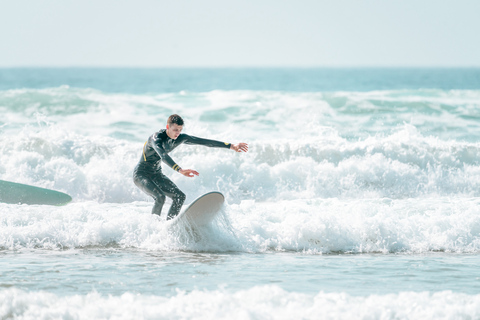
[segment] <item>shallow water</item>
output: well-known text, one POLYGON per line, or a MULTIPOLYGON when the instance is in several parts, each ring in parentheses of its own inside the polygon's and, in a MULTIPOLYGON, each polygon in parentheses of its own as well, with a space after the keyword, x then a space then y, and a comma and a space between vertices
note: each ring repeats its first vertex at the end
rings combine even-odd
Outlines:
POLYGON ((462 255, 458 254, 433 253, 413 255, 400 254, 388 255, 379 254, 311 255, 290 252, 258 254, 236 253, 201 253, 181 252, 161 253, 136 250, 102 249, 89 249, 48 252, 29 251, 2 253, 2 288, 14 287, 27 291, 46 291, 59 295, 85 295, 95 291, 103 296, 120 295, 129 292, 145 295, 173 296, 180 290, 188 293, 198 289, 212 291, 221 289, 227 292, 236 292, 258 286, 274 285, 288 292, 301 292, 314 295, 319 292, 344 292, 352 296, 384 295, 406 291, 420 292, 451 291, 473 295, 479 292, 480 286, 479 257, 475 254, 462 255))

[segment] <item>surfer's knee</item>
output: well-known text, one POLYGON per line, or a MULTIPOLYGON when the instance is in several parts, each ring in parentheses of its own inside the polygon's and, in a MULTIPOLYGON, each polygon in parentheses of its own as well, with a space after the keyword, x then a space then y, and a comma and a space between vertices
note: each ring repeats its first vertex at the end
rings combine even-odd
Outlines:
POLYGON ((163 204, 165 201, 166 197, 165 195, 160 193, 156 193, 154 197, 155 202, 163 204))
POLYGON ((136 186, 140 188, 141 188, 145 185, 144 178, 137 176, 139 175, 134 174, 133 177, 133 181, 136 186))

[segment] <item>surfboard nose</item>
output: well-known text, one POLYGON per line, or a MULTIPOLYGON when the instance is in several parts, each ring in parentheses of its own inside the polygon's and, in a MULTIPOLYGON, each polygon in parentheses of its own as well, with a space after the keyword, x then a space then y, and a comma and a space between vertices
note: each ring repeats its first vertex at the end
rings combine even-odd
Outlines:
POLYGON ((222 208, 224 201, 224 197, 222 193, 216 191, 210 192, 199 197, 195 200, 182 211, 176 218, 172 219, 172 224, 176 223, 181 219, 188 219, 188 221, 198 226, 202 226, 206 225, 212 221, 222 208))

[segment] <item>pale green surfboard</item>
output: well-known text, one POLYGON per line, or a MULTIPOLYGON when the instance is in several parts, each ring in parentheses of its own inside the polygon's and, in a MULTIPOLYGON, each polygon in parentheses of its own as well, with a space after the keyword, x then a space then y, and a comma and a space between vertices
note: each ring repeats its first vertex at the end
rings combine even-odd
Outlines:
POLYGON ((47 205, 64 205, 70 202, 73 199, 68 194, 48 189, 12 182, 0 180, 0 202, 12 204, 47 205))

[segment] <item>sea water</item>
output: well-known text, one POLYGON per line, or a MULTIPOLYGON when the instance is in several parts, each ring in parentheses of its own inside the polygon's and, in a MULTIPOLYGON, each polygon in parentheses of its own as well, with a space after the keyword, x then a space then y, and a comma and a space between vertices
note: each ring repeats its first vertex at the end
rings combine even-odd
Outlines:
POLYGON ((64 207, 0 204, 0 319, 402 319, 480 319, 480 69, 66 69, 0 69, 0 179, 54 189, 70 194, 74 200, 64 207), (184 133, 234 143, 249 142, 248 154, 184 144, 169 155, 184 168, 193 168, 201 175, 189 179, 164 166, 164 172, 187 194, 187 203, 206 192, 218 190, 226 196, 226 205, 215 222, 192 235, 185 227, 169 228, 163 218, 150 215, 153 201, 134 186, 131 173, 141 155, 142 146, 150 134, 165 127, 166 117, 176 112, 185 119, 184 133))

